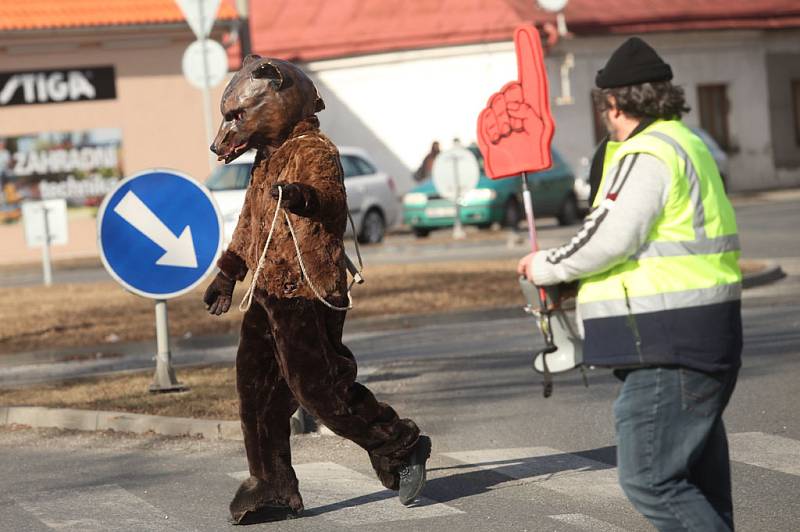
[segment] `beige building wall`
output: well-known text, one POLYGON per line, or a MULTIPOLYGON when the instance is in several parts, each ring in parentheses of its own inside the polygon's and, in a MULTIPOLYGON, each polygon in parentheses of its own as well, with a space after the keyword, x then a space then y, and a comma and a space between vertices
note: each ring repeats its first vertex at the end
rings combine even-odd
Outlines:
MULTIPOLYGON (((13 71, 114 65, 117 99, 107 100, 9 106, 0 109, 0 136, 11 136, 50 131, 68 131, 97 128, 118 128, 122 130, 122 167, 125 176, 153 167, 166 167, 181 170, 203 182, 209 171, 208 142, 205 128, 202 92, 190 85, 183 76, 181 63, 183 52, 195 38, 188 27, 184 28, 170 27, 166 28, 110 29, 40 33, 12 32, 0 33, 0 71, 13 71)), ((225 81, 211 91, 212 115, 212 131, 216 131, 220 121, 219 102, 225 81)))

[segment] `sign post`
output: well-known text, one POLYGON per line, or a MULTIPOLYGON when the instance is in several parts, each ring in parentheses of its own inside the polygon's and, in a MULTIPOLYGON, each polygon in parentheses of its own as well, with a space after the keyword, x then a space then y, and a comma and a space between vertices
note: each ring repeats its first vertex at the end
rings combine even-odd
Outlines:
POLYGON ((98 245, 103 263, 110 275, 126 289, 138 295, 155 300, 157 348, 154 380, 150 388, 151 392, 181 391, 187 389, 177 381, 171 363, 167 309, 167 300, 184 294, 197 287, 214 268, 222 246, 222 221, 219 211, 208 190, 189 176, 173 170, 151 169, 127 178, 106 196, 98 212, 98 245))
POLYGON ((463 194, 476 187, 480 177, 480 169, 476 157, 466 148, 457 146, 439 154, 435 159, 432 169, 432 181, 437 191, 441 196, 454 202, 455 208, 453 234, 453 239, 463 239, 465 235, 461 220, 461 203, 463 199, 463 194))
MULTIPOLYGON (((184 74, 189 82, 202 91, 206 139, 209 144, 213 141, 212 111, 210 93, 210 88, 221 82, 227 72, 227 53, 220 44, 207 38, 213 25, 221 0, 176 0, 197 40, 188 47, 183 56, 182 65, 184 74)), ((215 159, 210 150, 208 154, 210 170, 215 167, 215 159)))
POLYGON ((42 216, 44 228, 44 241, 42 247, 43 271, 43 277, 45 286, 52 286, 52 273, 50 253, 50 242, 51 238, 48 220, 48 210, 45 204, 42 209, 42 216))
POLYGON ((26 240, 30 247, 42 247, 43 281, 45 286, 52 286, 52 271, 50 249, 51 244, 66 244, 68 240, 68 228, 66 200, 62 199, 44 201, 26 202, 22 204, 22 211, 26 240))

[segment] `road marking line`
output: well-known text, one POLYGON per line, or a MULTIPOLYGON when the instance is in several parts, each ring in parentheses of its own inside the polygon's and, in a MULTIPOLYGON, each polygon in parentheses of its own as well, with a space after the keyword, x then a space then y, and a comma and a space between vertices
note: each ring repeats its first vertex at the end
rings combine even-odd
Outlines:
POLYGON ((621 528, 615 525, 583 514, 561 514, 547 516, 557 521, 563 522, 583 530, 590 530, 594 532, 628 532, 627 529, 621 528))
POLYGON ((736 433, 728 435, 731 460, 779 472, 800 476, 800 442, 796 440, 760 432, 748 432, 746 433, 736 433))
MULTIPOLYGON (((421 519, 459 514, 465 513, 460 510, 423 497, 412 507, 404 507, 397 498, 396 492, 384 488, 379 481, 340 465, 328 462, 295 465, 294 468, 298 478, 305 505, 305 515, 312 516, 319 515, 338 524, 354 526, 395 521, 421 519)), ((231 477, 241 480, 248 478, 249 472, 243 471, 230 474, 231 477)))
POLYGON ((87 532, 91 531, 104 532, 143 530, 155 532, 177 532, 195 529, 168 517, 164 512, 117 485, 112 484, 78 489, 69 488, 41 491, 29 498, 15 499, 18 505, 33 515, 51 529, 69 532, 87 532))
POLYGON ((580 497, 590 496, 611 499, 627 500, 618 484, 616 468, 607 464, 547 447, 530 447, 524 448, 499 449, 446 453, 442 454, 463 463, 472 465, 480 469, 491 471, 527 483, 536 483, 547 489, 571 496, 580 497))

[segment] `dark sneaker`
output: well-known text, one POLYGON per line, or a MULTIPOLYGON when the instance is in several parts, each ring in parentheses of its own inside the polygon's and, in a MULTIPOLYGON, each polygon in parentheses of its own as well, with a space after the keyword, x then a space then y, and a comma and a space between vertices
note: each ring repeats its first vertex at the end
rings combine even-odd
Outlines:
POLYGON ((431 441, 429 437, 422 435, 418 439, 405 464, 398 470, 399 480, 399 497, 402 504, 407 506, 414 502, 419 495, 426 481, 426 469, 425 464, 430 455, 431 449, 431 441))

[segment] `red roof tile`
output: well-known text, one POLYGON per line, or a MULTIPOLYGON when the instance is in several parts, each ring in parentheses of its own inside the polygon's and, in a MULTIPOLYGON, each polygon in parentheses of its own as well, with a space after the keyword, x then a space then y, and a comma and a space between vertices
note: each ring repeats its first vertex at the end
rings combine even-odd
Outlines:
MULTIPOLYGON (((406 49, 509 40, 515 26, 523 22, 541 23, 554 20, 555 16, 537 8, 534 0, 309 0, 297 1, 251 0, 250 14, 252 47, 257 53, 297 60, 311 60, 406 49)), ((800 2, 796 0, 670 0, 657 2, 653 0, 570 0, 564 12, 569 30, 579 35, 713 29, 800 27, 800 2)))
MULTIPOLYGON (((185 20, 183 15, 174 0, 0 0, 0 31, 50 29, 107 26, 175 23, 185 20)), ((221 4, 217 18, 222 19, 236 19, 236 13, 231 3, 227 0, 221 4)))

